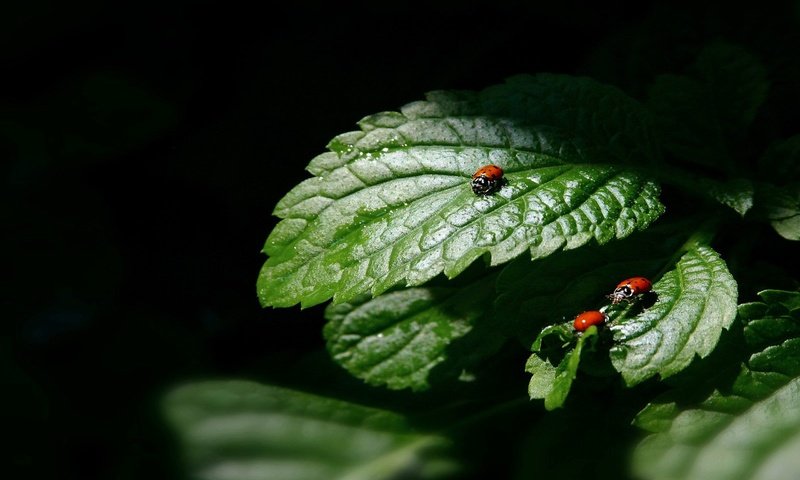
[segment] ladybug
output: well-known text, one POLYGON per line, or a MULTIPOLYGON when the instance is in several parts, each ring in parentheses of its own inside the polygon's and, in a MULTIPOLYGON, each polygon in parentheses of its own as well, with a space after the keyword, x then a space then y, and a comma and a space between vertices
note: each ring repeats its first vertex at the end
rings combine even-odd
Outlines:
POLYGON ((605 323, 607 318, 605 314, 599 311, 593 310, 583 312, 576 316, 573 323, 574 329, 580 332, 587 330, 591 326, 595 325, 599 326, 605 323))
POLYGON ((612 304, 616 304, 625 301, 630 301, 637 295, 649 292, 652 288, 652 284, 651 281, 644 277, 633 277, 622 281, 617 286, 611 295, 607 296, 612 300, 612 304))
POLYGON ((496 165, 490 164, 480 168, 473 174, 471 182, 471 188, 476 195, 488 195, 493 193, 500 189, 505 182, 503 169, 496 165))

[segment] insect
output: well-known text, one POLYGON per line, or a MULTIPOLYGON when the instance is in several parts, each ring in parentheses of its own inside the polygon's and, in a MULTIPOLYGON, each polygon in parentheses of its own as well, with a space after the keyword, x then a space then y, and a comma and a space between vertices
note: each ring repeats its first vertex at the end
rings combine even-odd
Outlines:
POLYGON ((599 311, 593 310, 587 311, 581 313, 575 317, 573 324, 575 330, 582 332, 586 330, 593 325, 600 325, 604 324, 607 318, 605 314, 599 311))
POLYGON ((652 287, 652 283, 646 277, 633 277, 624 280, 618 284, 612 294, 607 296, 612 300, 612 304, 616 304, 625 301, 630 301, 637 295, 649 292, 652 287))
POLYGON ((473 174, 471 182, 471 188, 476 195, 489 195, 500 189, 505 184, 504 174, 503 170, 499 166, 490 164, 480 168, 473 174))

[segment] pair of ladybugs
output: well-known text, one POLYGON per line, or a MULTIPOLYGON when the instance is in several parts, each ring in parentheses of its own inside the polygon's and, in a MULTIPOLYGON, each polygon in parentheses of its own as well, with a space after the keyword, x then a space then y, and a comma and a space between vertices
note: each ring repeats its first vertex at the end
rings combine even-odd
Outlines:
MULTIPOLYGON (((624 280, 618 284, 613 293, 607 296, 612 300, 612 304, 616 304, 625 301, 631 301, 638 295, 650 292, 652 288, 652 283, 646 277, 633 277, 624 280)), ((606 322, 607 318, 606 314, 600 311, 594 310, 583 312, 576 316, 573 323, 574 329, 581 332, 586 330, 593 325, 600 325, 606 322)))

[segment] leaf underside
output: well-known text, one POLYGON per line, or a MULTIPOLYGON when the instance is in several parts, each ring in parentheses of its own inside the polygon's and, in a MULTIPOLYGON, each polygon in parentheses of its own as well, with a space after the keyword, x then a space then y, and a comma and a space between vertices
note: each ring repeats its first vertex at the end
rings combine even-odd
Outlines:
POLYGON ((212 381, 186 385, 170 392, 164 403, 165 414, 178 437, 188 477, 206 480, 230 480, 267 479, 274 480, 389 479, 404 475, 430 479, 424 468, 436 462, 422 460, 428 449, 447 447, 447 441, 440 436, 416 434, 401 416, 385 411, 281 388, 244 381, 212 381))
MULTIPOLYGON (((732 379, 712 379, 716 387, 706 398, 694 399, 696 393, 693 388, 681 387, 669 392, 662 399, 650 404, 637 416, 636 424, 655 433, 647 438, 637 447, 635 467, 643 478, 655 480, 679 479, 686 480, 775 480, 795 478, 800 466, 800 362, 800 314, 772 301, 761 292, 767 303, 758 302, 739 306, 739 317, 745 325, 744 338, 755 351, 732 379)), ((800 295, 796 292, 782 292, 799 301, 800 295)))
POLYGON ((696 246, 683 255, 674 268, 652 286, 657 298, 656 303, 633 318, 624 320, 611 327, 616 344, 611 350, 612 364, 622 375, 628 385, 635 385, 657 374, 664 378, 679 372, 689 365, 697 354, 703 358, 713 351, 723 329, 729 328, 736 316, 737 285, 723 261, 716 252, 707 246, 696 246))
POLYGON ((400 113, 381 113, 361 121, 362 130, 341 135, 329 144, 332 151, 313 159, 308 169, 315 175, 289 192, 279 203, 274 213, 283 219, 268 238, 263 251, 269 256, 258 278, 258 294, 263 306, 315 305, 334 297, 334 302, 346 302, 366 293, 377 295, 397 285, 417 286, 443 272, 452 279, 478 258, 488 254, 493 265, 504 263, 528 250, 533 258, 544 257, 558 250, 576 248, 593 239, 602 244, 646 227, 663 212, 657 184, 620 164, 627 162, 650 162, 655 156, 645 118, 635 103, 616 90, 584 79, 546 75, 514 79, 479 93, 433 93, 427 101, 410 104, 400 113), (507 184, 494 195, 478 198, 469 187, 470 176, 481 166, 492 163, 505 169, 507 184), (597 123, 602 115, 607 122, 601 126, 597 123), (573 104, 573 111, 558 107, 573 104))

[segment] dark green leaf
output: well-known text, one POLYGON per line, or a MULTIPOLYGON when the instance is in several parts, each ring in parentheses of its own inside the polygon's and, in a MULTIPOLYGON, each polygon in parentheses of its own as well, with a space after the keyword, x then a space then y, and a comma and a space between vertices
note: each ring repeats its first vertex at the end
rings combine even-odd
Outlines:
POLYGON ((696 75, 708 88, 710 99, 717 117, 724 129, 733 132, 740 131, 752 122, 758 109, 765 101, 769 87, 765 68, 757 57, 744 48, 722 42, 716 42, 705 48, 698 56, 693 69, 696 75))
MULTIPOLYGON (((800 376, 800 319, 790 314, 776 315, 770 314, 779 304, 771 304, 773 292, 761 292, 767 303, 760 302, 739 306, 740 318, 745 325, 744 334, 748 344, 757 348, 735 378, 716 382, 716 388, 704 398, 696 399, 692 389, 679 387, 649 405, 637 416, 636 424, 654 433, 638 446, 635 465, 640 475, 646 479, 723 480, 773 480, 795 478, 800 450, 800 376)), ((797 299, 797 292, 783 292, 782 298, 797 299)))
POLYGON ((779 290, 765 290, 758 293, 764 302, 754 302, 740 305, 738 309, 739 318, 744 322, 744 333, 747 343, 751 350, 758 350, 784 341, 788 339, 800 337, 800 292, 795 292, 779 290))
POLYGON ((703 358, 713 351, 722 331, 730 326, 736 315, 737 285, 723 261, 712 248, 700 245, 686 252, 675 267, 654 284, 653 290, 657 296, 656 303, 636 316, 611 326, 616 344, 611 351, 611 358, 614 366, 622 375, 628 385, 634 385, 657 374, 663 378, 673 375, 688 366, 697 354, 703 358))
POLYGON ((758 183, 756 193, 756 207, 755 211, 757 216, 769 222, 778 234, 789 240, 800 240, 800 183, 796 183, 780 186, 763 183, 758 183))
POLYGON ((653 113, 657 130, 666 148, 680 159, 710 167, 724 169, 731 161, 723 129, 708 100, 708 89, 700 82, 684 75, 659 75, 649 90, 647 106, 653 113))
POLYGON ((788 139, 772 144, 761 157, 758 164, 760 174, 763 178, 770 179, 775 185, 783 185, 787 183, 800 180, 800 135, 794 135, 788 139))
POLYGON ((759 292, 759 296, 768 304, 773 307, 776 306, 781 306, 788 311, 793 311, 800 308, 800 292, 795 291, 773 290, 772 289, 759 292))
POLYGON ((800 135, 796 135, 785 140, 772 144, 759 159, 759 172, 763 178, 769 179, 771 183, 761 182, 756 183, 754 216, 771 224, 778 234, 789 240, 800 240, 800 135))
POLYGON ((452 466, 440 453, 435 458, 431 450, 445 448, 449 442, 440 436, 415 433, 401 416, 385 411, 281 388, 244 381, 215 381, 187 385, 170 392, 164 403, 165 413, 172 427, 177 433, 189 477, 206 480, 228 480, 267 479, 273 480, 392 479, 402 475, 417 478, 432 478, 445 471, 452 471, 452 466))
POLYGON ((753 206, 754 202, 754 187, 751 181, 744 179, 735 179, 725 182, 698 182, 700 187, 706 187, 706 193, 722 204, 731 208, 743 217, 753 206))
POLYGON ((666 147, 680 159, 728 172, 732 171, 737 154, 737 147, 743 134, 752 122, 758 109, 765 100, 769 86, 766 76, 766 71, 759 59, 741 47, 718 42, 706 47, 698 56, 688 75, 660 75, 649 91, 648 105, 656 121, 657 130, 666 147))
POLYGON ((476 94, 434 92, 427 101, 410 104, 400 113, 384 113, 364 119, 361 131, 341 135, 329 144, 332 151, 313 159, 308 169, 316 176, 300 184, 282 199, 274 212, 283 219, 269 236, 263 251, 270 256, 259 275, 258 292, 263 306, 314 305, 333 297, 336 302, 349 301, 364 293, 377 295, 397 285, 418 286, 442 272, 452 279, 483 254, 491 255, 491 264, 502 264, 528 250, 533 258, 545 257, 558 250, 577 248, 594 239, 601 244, 644 228, 662 213, 658 186, 640 174, 611 164, 628 160, 641 163, 654 158, 645 117, 636 103, 616 90, 587 80, 561 76, 546 75, 511 79, 508 83, 476 94), (493 196, 475 197, 469 186, 470 176, 481 164, 495 163, 506 169, 508 184, 493 196))
POLYGON ((750 180, 742 178, 734 178, 722 181, 701 177, 682 170, 673 168, 658 171, 658 177, 662 182, 670 184, 695 195, 709 198, 736 211, 741 216, 743 216, 754 207, 756 191, 754 183, 750 180))
POLYGON ((489 320, 494 292, 495 272, 487 272, 466 285, 452 282, 440 287, 426 287, 405 289, 358 302, 330 305, 326 311, 326 317, 329 321, 324 330, 328 348, 334 359, 351 373, 371 384, 384 385, 394 389, 411 388, 415 390, 427 389, 434 381, 452 380, 467 372, 484 357, 497 349, 503 338, 489 320))
POLYGON ((590 338, 597 336, 597 327, 591 326, 586 331, 579 335, 575 346, 567 352, 557 367, 553 366, 549 361, 540 357, 538 353, 533 353, 527 361, 525 371, 532 374, 529 386, 529 395, 531 399, 544 399, 545 409, 551 410, 561 407, 569 393, 572 383, 577 374, 581 356, 585 342, 590 338))

